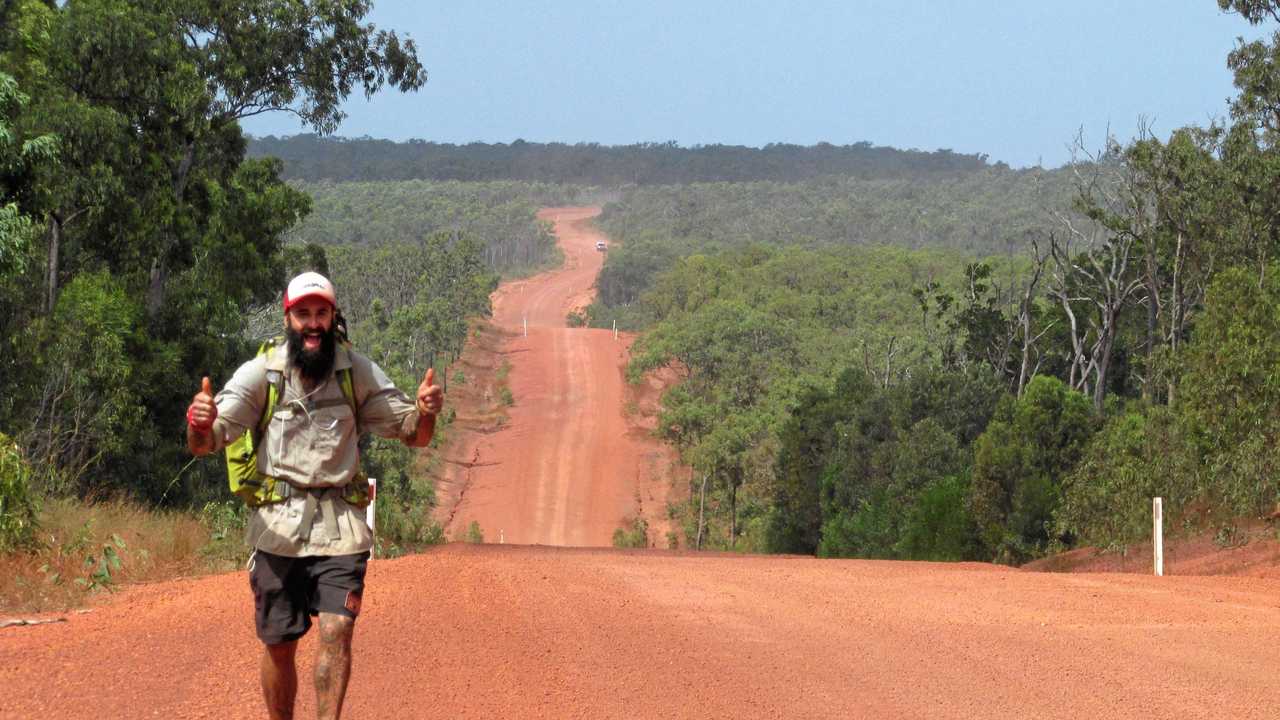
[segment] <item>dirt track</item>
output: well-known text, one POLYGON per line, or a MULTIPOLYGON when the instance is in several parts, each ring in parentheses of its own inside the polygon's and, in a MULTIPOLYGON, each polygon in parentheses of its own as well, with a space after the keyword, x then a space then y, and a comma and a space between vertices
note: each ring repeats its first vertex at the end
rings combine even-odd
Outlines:
MULTIPOLYGON (((346 718, 778 718, 805 717, 920 718, 1275 718, 1280 689, 1274 640, 1280 636, 1280 579, 1035 573, 997 567, 544 547, 452 544, 415 557, 373 561, 357 636, 346 718)), ((252 632, 252 602, 244 572, 130 588, 64 623, 0 629, 0 718, 250 718, 262 716, 255 669, 260 648, 252 632)), ((560 438, 540 448, 532 437, 556 437, 554 430, 522 424, 540 416, 590 435, 618 412, 600 404, 585 419, 537 409, 580 394, 586 369, 520 375, 520 367, 539 367, 522 358, 513 362, 511 428, 489 436, 494 459, 507 469, 469 495, 491 541, 502 526, 508 540, 597 544, 613 525, 585 522, 626 510, 628 498, 595 495, 579 486, 510 481, 526 466, 557 466, 547 478, 573 477, 577 462, 599 462, 610 450, 585 461, 574 458, 584 447, 560 438), (511 508, 496 507, 504 490, 516 490, 511 508)), ((549 349, 608 343, 616 375, 618 357, 611 335, 588 331, 555 332, 568 309, 563 296, 550 292, 524 300, 532 322, 527 346, 508 330, 517 304, 498 298, 510 348, 532 357, 549 349)), ((311 714, 311 636, 303 641, 299 718, 311 714)))
POLYGON ((460 536, 473 521, 480 524, 487 542, 565 546, 611 546, 613 532, 640 514, 648 519, 654 540, 665 540, 665 509, 672 476, 673 454, 638 425, 639 419, 626 417, 627 398, 635 392, 626 386, 623 374, 632 337, 607 330, 566 327, 567 314, 590 303, 604 254, 594 244, 605 238, 589 224, 600 208, 555 208, 542 211, 539 216, 552 222, 566 261, 562 268, 527 280, 504 284, 493 296, 493 322, 502 336, 498 353, 510 366, 508 381, 514 401, 499 432, 473 433, 447 450, 467 463, 453 466, 440 485, 440 515, 449 537, 460 536))
MULTIPOLYGON (((976 718, 1270 718, 1280 691, 1273 644, 1280 630, 1280 583, 1252 578, 1197 578, 1027 573, 986 566, 670 554, 666 552, 453 545, 423 555, 372 563, 364 613, 358 626, 347 718, 730 718, 757 717, 976 718)), ((250 594, 242 573, 130 589, 87 615, 71 615, 69 623, 0 630, 0 718, 122 717, 247 718, 259 716, 250 594)), ((299 717, 309 717, 312 694, 302 683, 299 717)), ((312 637, 299 654, 309 662, 312 637)))

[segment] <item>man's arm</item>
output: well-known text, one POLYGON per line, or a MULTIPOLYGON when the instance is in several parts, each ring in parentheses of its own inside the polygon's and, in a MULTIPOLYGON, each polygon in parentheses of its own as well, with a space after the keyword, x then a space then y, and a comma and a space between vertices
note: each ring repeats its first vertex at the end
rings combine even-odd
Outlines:
POLYGON ((437 416, 443 406, 443 388, 435 385, 434 380, 434 369, 429 367, 422 383, 418 389, 416 403, 418 418, 415 435, 403 441, 408 447, 424 447, 428 445, 433 436, 437 416))
POLYGON ((203 379, 201 391, 194 396, 187 412, 187 444, 193 455, 202 456, 221 451, 225 446, 227 437, 237 437, 256 423, 261 416, 266 394, 266 380, 263 357, 259 356, 241 366, 216 398, 208 377, 203 379), (255 402, 254 398, 262 398, 255 402))
POLYGON ((211 387, 211 383, 209 377, 203 377, 201 391, 194 396, 187 412, 187 439, 188 447, 192 454, 198 457, 212 453, 215 449, 212 428, 218 414, 211 387))

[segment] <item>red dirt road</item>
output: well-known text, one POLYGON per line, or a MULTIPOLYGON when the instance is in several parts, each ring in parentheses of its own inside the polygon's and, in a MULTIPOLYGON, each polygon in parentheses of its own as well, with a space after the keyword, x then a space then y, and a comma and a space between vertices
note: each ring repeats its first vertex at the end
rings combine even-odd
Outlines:
MULTIPOLYGON (((985 718, 1272 718, 1280 692, 1280 673, 1275 672, 1275 640, 1280 634, 1280 582, 1254 578, 1041 574, 987 566, 673 554, 668 552, 450 544, 421 556, 372 562, 364 610, 358 625, 346 718, 742 718, 746 717, 985 718)), ((133 588, 64 624, 0 629, 0 718, 248 718, 262 716, 255 675, 257 653, 246 577, 240 573, 133 588)), ((299 654, 304 662, 298 717, 311 717, 310 659, 315 638, 307 637, 299 654)))
POLYGON ((589 224, 600 208, 553 208, 538 213, 552 222, 565 258, 563 268, 502 286, 493 296, 493 323, 505 337, 499 352, 510 365, 508 382, 514 401, 504 426, 497 433, 477 433, 447 452, 468 462, 456 466, 441 482, 439 513, 449 537, 456 537, 477 521, 487 542, 565 546, 611 546, 613 532, 636 515, 649 519, 652 539, 663 539, 665 509, 674 457, 625 414, 629 392, 623 374, 632 337, 607 330, 566 327, 567 314, 590 303, 604 255, 594 245, 605 238, 589 224))

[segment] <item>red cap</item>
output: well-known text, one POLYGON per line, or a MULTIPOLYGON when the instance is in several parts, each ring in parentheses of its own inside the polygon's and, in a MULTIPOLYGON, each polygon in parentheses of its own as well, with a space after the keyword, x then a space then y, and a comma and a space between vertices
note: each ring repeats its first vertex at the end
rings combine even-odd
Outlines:
POLYGON ((305 272, 294 278, 289 284, 284 296, 283 304, 285 312, 289 311, 294 304, 307 297, 319 297, 328 301, 330 305, 336 308, 336 296, 333 285, 328 279, 316 272, 305 272))

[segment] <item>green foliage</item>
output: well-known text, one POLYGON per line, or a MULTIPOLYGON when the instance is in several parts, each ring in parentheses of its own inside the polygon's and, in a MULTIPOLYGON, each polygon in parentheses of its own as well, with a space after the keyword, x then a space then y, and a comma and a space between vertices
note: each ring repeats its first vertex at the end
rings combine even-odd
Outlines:
POLYGON ((1196 487, 1195 465, 1176 415, 1166 407, 1156 406, 1141 411, 1130 411, 1111 418, 1090 441, 1079 463, 1064 481, 1062 502, 1057 512, 1057 532, 1075 538, 1080 543, 1103 547, 1116 547, 1148 538, 1151 530, 1151 498, 1161 496, 1171 519, 1185 514, 1203 490, 1196 487))
POLYGON ((37 472, 32 482, 41 492, 55 495, 86 494, 90 483, 101 489, 106 484, 88 474, 93 467, 130 466, 130 455, 138 450, 146 419, 135 372, 137 358, 147 343, 139 332, 142 309, 116 280, 105 273, 87 273, 76 276, 62 293, 52 317, 29 327, 31 345, 37 348, 35 370, 44 380, 39 406, 29 419, 24 441, 37 472))
POLYGON ((84 561, 85 577, 77 578, 75 582, 90 591, 111 589, 115 582, 115 575, 123 568, 119 551, 127 549, 125 541, 117 534, 112 534, 108 540, 87 554, 84 561))
POLYGON ((934 477, 959 471, 964 464, 958 447, 967 446, 984 426, 1001 388, 993 375, 979 373, 943 378, 925 369, 937 353, 913 311, 910 292, 924 277, 944 277, 956 267, 951 255, 886 248, 777 249, 758 246, 716 255, 691 255, 657 278, 642 302, 658 323, 634 344, 628 373, 633 378, 655 367, 670 366, 683 376, 683 382, 664 396, 658 431, 678 446, 695 471, 695 514, 707 521, 699 478, 709 477, 710 524, 728 536, 710 535, 708 542, 815 553, 824 542, 829 553, 895 556, 897 533, 918 491, 934 477), (943 444, 897 455, 897 438, 914 434, 943 444), (882 488, 879 505, 869 505, 854 538, 852 518, 882 488), (851 360, 861 358, 857 371, 847 370, 851 360), (896 478, 892 472, 896 462, 904 468, 896 478), (914 427, 928 417, 936 422, 914 427))
POLYGON ((439 231, 416 242, 390 242, 372 246, 344 246, 327 248, 327 256, 353 342, 375 360, 402 387, 416 387, 428 366, 435 366, 460 353, 467 335, 467 318, 486 315, 490 313, 489 296, 497 284, 497 276, 487 270, 483 260, 484 248, 476 238, 439 231))
POLYGON ((238 498, 228 500, 210 501, 200 509, 199 517, 203 525, 208 529, 209 537, 208 541, 200 550, 201 555, 209 562, 227 565, 241 564, 250 551, 245 542, 245 533, 249 510, 247 505, 238 498))
POLYGON ((800 400, 784 427, 776 466, 777 476, 765 547, 775 551, 814 552, 826 556, 948 559, 971 559, 983 556, 965 499, 952 503, 958 487, 967 490, 967 482, 957 479, 968 472, 974 428, 985 427, 1003 390, 992 376, 923 369, 901 384, 890 388, 878 387, 856 368, 842 371, 833 390, 813 389, 800 400))
POLYGON ((0 70, 0 282, 23 269, 32 232, 33 223, 31 218, 23 214, 12 196, 18 194, 9 189, 2 178, 19 177, 37 163, 50 163, 56 159, 57 143, 55 136, 47 135, 25 139, 20 137, 14 125, 18 115, 29 102, 28 96, 19 91, 17 80, 0 70))
MULTIPOLYGON (((86 0, 69 4, 24 0, 3 4, 0 44, 0 424, 18 440, 35 473, 32 488, 40 493, 86 496, 121 495, 199 506, 218 492, 221 470, 212 460, 176 473, 186 462, 180 419, 200 375, 222 381, 249 352, 244 318, 251 307, 276 300, 290 259, 281 254, 282 237, 310 208, 308 197, 279 180, 280 161, 247 158, 238 120, 266 111, 289 110, 320 131, 331 132, 342 118, 341 103, 355 89, 417 89, 426 79, 412 44, 364 22, 370 4, 357 0, 322 3, 86 0)), ((452 278, 466 285, 475 276, 465 273, 452 278)))
POLYGON ((513 143, 452 145, 418 140, 405 142, 371 139, 328 138, 305 134, 282 138, 270 137, 255 139, 250 152, 285 158, 292 178, 343 181, 427 179, 472 181, 517 180, 612 186, 760 180, 793 181, 808 178, 845 175, 884 178, 954 178, 990 168, 984 155, 959 154, 946 149, 929 152, 878 147, 865 142, 842 146, 820 143, 814 146, 771 144, 763 148, 707 144, 683 149, 672 142, 609 146, 595 144, 531 143, 519 139, 513 143))
POLYGON ((311 243, 330 248, 336 245, 374 246, 416 244, 424 238, 442 233, 473 238, 482 245, 482 261, 489 270, 505 275, 525 274, 551 266, 562 260, 549 223, 535 218, 536 210, 545 205, 565 204, 575 196, 574 189, 538 183, 490 182, 477 183, 405 181, 399 182, 293 183, 314 199, 314 211, 291 232, 294 243, 311 243))
POLYGON ((0 554, 19 549, 30 547, 34 540, 38 508, 30 487, 31 469, 23 457, 17 443, 0 432, 0 554))
POLYGON ((1096 424, 1088 399, 1053 378, 1037 376, 1028 384, 1023 398, 1005 398, 984 433, 975 441, 971 507, 985 543, 1001 562, 1020 562, 1043 554, 1059 536, 1053 530, 1052 517, 1058 506, 1065 477, 1075 465, 1096 424))
POLYGON ((1180 409, 1189 443, 1203 472, 1194 482, 1198 495, 1229 512, 1249 514, 1270 510, 1280 496, 1275 481, 1280 464, 1280 452, 1276 450, 1280 435, 1280 279, 1275 263, 1262 274, 1253 269, 1235 268, 1221 272, 1210 288, 1201 320, 1186 351, 1180 385, 1183 401, 1180 409))
POLYGON ((465 536, 464 541, 472 544, 483 544, 485 541, 482 529, 478 522, 473 520, 468 527, 465 536))
POLYGON ((414 552, 445 541, 443 529, 432 514, 436 501, 434 484, 415 466, 415 453, 398 441, 367 437, 362 442, 361 465, 366 474, 377 479, 376 528, 377 553, 389 556, 397 556, 406 552, 414 552))
POLYGON ((641 517, 636 517, 625 523, 623 527, 616 528, 612 536, 612 546, 618 548, 649 548, 648 523, 641 517))
POLYGON ((975 559, 983 556, 976 526, 969 511, 970 486, 967 479, 959 475, 931 480, 920 492, 915 503, 908 512, 902 528, 897 546, 899 556, 915 560, 952 561, 975 559))
POLYGON ((998 255, 1022 246, 1027 232, 1050 228, 1040 209, 1046 204, 1066 204, 1071 194, 1067 171, 988 169, 956 176, 926 176, 909 180, 898 178, 829 177, 790 183, 772 182, 700 183, 682 186, 644 186, 628 188, 620 200, 606 206, 600 225, 621 247, 611 247, 605 266, 617 266, 617 291, 612 276, 602 275, 601 291, 607 304, 627 302, 627 288, 645 287, 645 279, 670 266, 675 257, 716 248, 760 243, 814 247, 837 245, 888 245, 912 248, 949 248, 982 255, 998 255), (640 259, 624 250, 635 243, 642 247, 640 259))

